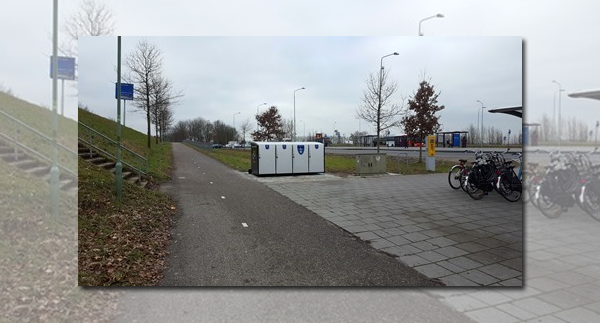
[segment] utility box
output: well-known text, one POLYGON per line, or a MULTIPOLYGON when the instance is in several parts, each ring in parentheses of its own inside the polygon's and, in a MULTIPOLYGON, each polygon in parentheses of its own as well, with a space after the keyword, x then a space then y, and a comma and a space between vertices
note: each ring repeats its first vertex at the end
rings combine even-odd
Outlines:
POLYGON ((263 175, 299 174, 322 173, 325 171, 325 163, 324 144, 315 142, 253 142, 251 145, 251 173, 258 176, 263 175))
POLYGON ((251 143, 251 173, 257 175, 261 175, 276 174, 276 159, 275 146, 271 143, 266 143, 261 142, 257 143, 251 143))
POLYGON ((306 143, 294 143, 292 147, 293 155, 293 173, 309 173, 309 145, 306 143))
POLYGON ((355 174, 359 175, 368 174, 381 174, 387 172, 387 154, 359 154, 361 155, 356 155, 355 174))
POLYGON ((276 174, 289 174, 293 173, 293 152, 292 145, 288 142, 283 143, 274 143, 275 148, 276 158, 276 174))
POLYGON ((325 173, 325 149, 323 143, 313 142, 309 142, 311 143, 306 143, 309 149, 309 168, 308 173, 325 173))

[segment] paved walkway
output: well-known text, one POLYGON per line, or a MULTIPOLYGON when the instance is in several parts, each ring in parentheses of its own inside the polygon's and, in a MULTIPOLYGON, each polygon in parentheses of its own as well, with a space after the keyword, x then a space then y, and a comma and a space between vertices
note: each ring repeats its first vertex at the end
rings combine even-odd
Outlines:
POLYGON ((512 285, 522 281, 525 267, 525 280, 522 288, 441 288, 424 290, 480 323, 506 322, 600 322, 600 224, 575 206, 555 220, 548 219, 531 205, 525 206, 525 262, 523 266, 520 252, 523 248, 522 233, 522 204, 506 202, 493 192, 480 201, 472 200, 462 192, 450 189, 444 175, 431 175, 414 177, 390 176, 342 179, 329 175, 291 178, 275 177, 257 179, 327 219, 353 232, 364 240, 372 241, 373 247, 397 254, 400 261, 415 261, 412 265, 423 273, 436 275, 441 273, 440 279, 450 285, 454 283, 470 284, 479 282, 467 272, 475 271, 494 285, 512 285), (453 273, 448 274, 438 266, 453 273), (444 242, 453 243, 444 247, 444 242), (469 264, 478 266, 470 269, 469 264), (469 237, 470 241, 460 241, 469 237))
POLYGON ((521 203, 510 203, 493 191, 478 202, 472 199, 463 191, 451 189, 447 181, 447 174, 432 174, 421 176, 388 175, 369 177, 354 177, 342 178, 329 175, 313 175, 293 177, 273 177, 255 178, 278 192, 369 243, 375 248, 396 256, 399 260, 431 278, 436 278, 450 286, 523 286, 523 212, 521 203))

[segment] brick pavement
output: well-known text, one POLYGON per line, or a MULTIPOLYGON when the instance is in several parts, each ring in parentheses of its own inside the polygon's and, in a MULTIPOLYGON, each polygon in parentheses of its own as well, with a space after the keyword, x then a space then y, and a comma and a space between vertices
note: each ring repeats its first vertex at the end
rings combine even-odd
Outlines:
POLYGON ((429 277, 438 279, 450 286, 523 286, 522 264, 523 234, 522 203, 510 203, 494 192, 479 201, 473 200, 461 190, 454 190, 449 187, 446 174, 430 174, 422 176, 383 175, 379 176, 341 178, 329 175, 319 175, 288 177, 266 177, 257 179, 289 198, 370 244, 375 248, 396 256, 398 260, 414 268, 429 277))
POLYGON ((414 261, 414 266, 429 275, 442 274, 441 280, 465 286, 476 283, 466 272, 477 271, 499 281, 489 286, 505 283, 525 286, 514 288, 440 288, 426 291, 478 322, 600 322, 600 222, 594 220, 575 206, 557 219, 548 219, 531 205, 525 206, 525 256, 523 265, 523 239, 518 239, 522 234, 522 218, 519 214, 521 204, 507 202, 492 192, 481 201, 474 201, 461 192, 450 189, 443 174, 431 174, 410 181, 410 176, 383 176, 363 179, 354 177, 343 179, 329 175, 291 177, 267 177, 258 179, 279 192, 344 228, 361 226, 366 230, 354 233, 365 241, 379 241, 374 246, 386 251, 398 249, 403 258, 414 261), (451 245, 468 254, 448 258, 449 249, 440 250, 451 245), (402 203, 402 199, 416 198, 421 194, 428 203, 402 203), (497 205, 512 211, 493 217, 497 205), (431 238, 419 240, 422 236, 412 235, 413 242, 405 236, 412 233, 420 233, 431 238), (485 203, 486 212, 475 212, 474 208, 485 203), (509 277, 524 270, 526 279, 523 285, 523 275, 509 277), (498 254, 507 259, 491 263, 498 254), (446 276, 440 267, 454 273, 446 276), (432 194, 422 194, 426 187, 432 194), (519 227, 517 231, 505 229, 519 227), (436 193, 437 199, 429 198, 436 193), (397 206, 388 209, 386 205, 397 206), (457 215, 466 210, 463 216, 457 215))

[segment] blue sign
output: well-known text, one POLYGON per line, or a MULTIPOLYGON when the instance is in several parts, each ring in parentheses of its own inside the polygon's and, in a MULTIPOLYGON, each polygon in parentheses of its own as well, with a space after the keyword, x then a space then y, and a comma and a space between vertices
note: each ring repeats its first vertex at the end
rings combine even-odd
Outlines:
POLYGON ((315 144, 315 149, 319 149, 319 145, 315 144))
POLYGON ((282 145, 283 149, 286 149, 286 145, 284 144, 282 145))
MULTIPOLYGON (((133 100, 134 92, 134 85, 132 84, 125 83, 121 83, 121 99, 126 100, 133 100)), ((115 98, 118 99, 118 92, 117 83, 115 83, 115 98)))
MULTIPOLYGON (((58 60, 57 79, 70 80, 75 80, 75 58, 69 57, 62 57, 61 56, 57 57, 58 60)), ((51 55, 50 60, 50 77, 52 79, 54 70, 53 62, 53 58, 51 55)))
POLYGON ((301 155, 303 154, 305 149, 304 145, 298 145, 297 148, 299 154, 301 155))
POLYGON ((265 149, 268 150, 270 146, 271 145, 265 145, 265 149))

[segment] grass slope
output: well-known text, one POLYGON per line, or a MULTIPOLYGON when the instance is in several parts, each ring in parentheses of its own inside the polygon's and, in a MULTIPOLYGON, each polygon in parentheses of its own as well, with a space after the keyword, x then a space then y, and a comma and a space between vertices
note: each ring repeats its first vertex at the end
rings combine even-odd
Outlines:
MULTIPOLYGON (((79 266, 78 281, 80 286, 152 286, 157 284, 162 276, 175 207, 168 196, 157 191, 142 188, 124 181, 122 202, 117 201, 115 191, 115 176, 85 161, 80 158, 79 167, 79 191, 78 208, 79 266)), ((150 175, 159 181, 167 180, 172 164, 171 143, 153 144, 151 149, 146 148, 147 140, 146 135, 129 128, 122 127, 122 138, 124 145, 148 158, 150 166, 150 175)), ((79 109, 79 120, 110 138, 116 138, 116 123, 87 111, 79 109)))
MULTIPOLYGON (((168 179, 172 163, 171 146, 169 142, 164 142, 157 144, 153 138, 151 148, 147 148, 147 135, 139 132, 131 128, 121 126, 121 135, 122 145, 149 160, 149 174, 156 180, 160 182, 168 179)), ((117 139, 116 133, 117 125, 115 121, 99 116, 89 111, 83 109, 79 109, 78 114, 79 121, 108 137, 113 140, 117 139)), ((103 149, 110 152, 114 155, 115 151, 114 146, 110 146, 105 142, 96 139, 95 143, 99 144, 103 149)), ((79 137, 89 137, 87 132, 83 127, 79 127, 79 137)), ((132 157, 127 155, 123 150, 123 158, 128 161, 133 161, 132 157)))
POLYGON ((77 226, 76 207, 77 197, 64 194, 61 199, 61 215, 55 219, 49 214, 50 192, 48 183, 9 165, 0 160, 0 187, 0 203, 2 210, 0 217, 0 253, 3 257, 0 266, 0 322, 110 322, 114 316, 118 293, 107 291, 98 291, 92 292, 76 288, 77 262, 77 226))

